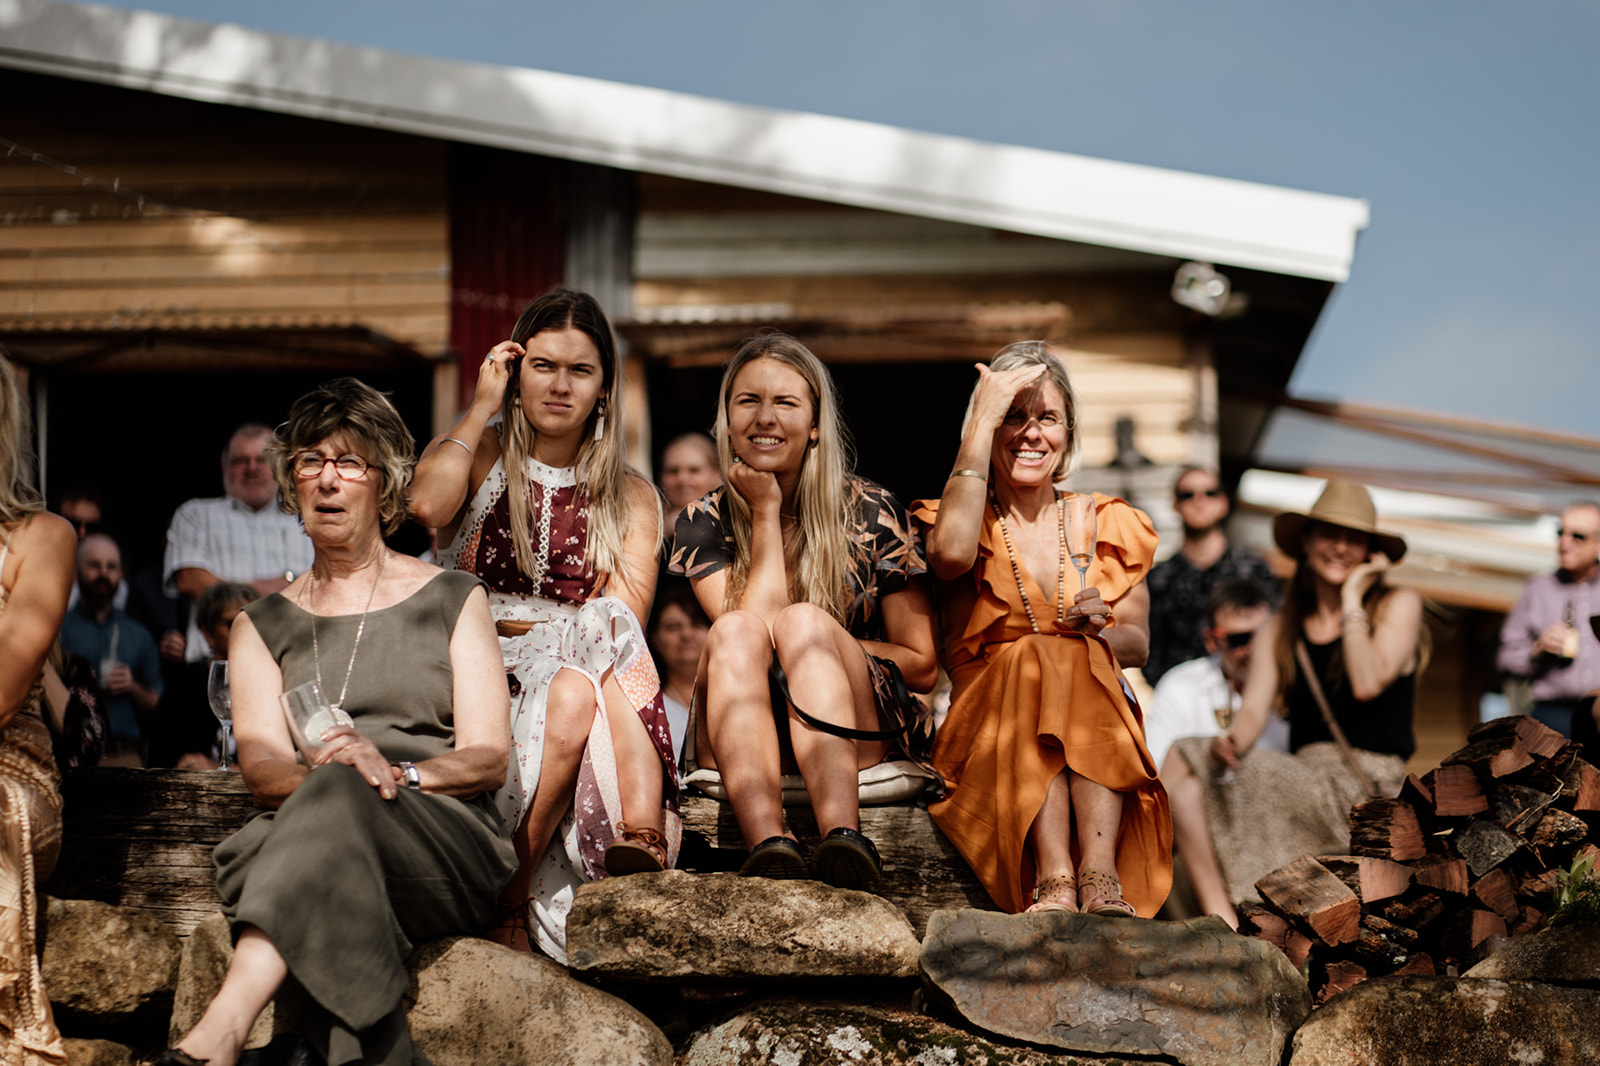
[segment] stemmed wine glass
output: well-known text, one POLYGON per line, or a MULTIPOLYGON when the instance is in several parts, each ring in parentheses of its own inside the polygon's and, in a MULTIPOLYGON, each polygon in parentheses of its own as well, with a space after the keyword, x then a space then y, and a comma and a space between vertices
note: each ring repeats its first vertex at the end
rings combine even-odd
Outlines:
POLYGON ((221 725, 222 735, 219 769, 226 770, 230 769, 228 755, 231 744, 231 706, 228 660, 216 660, 211 663, 208 678, 207 691, 208 699, 211 709, 221 725))
POLYGON ((1080 591, 1086 588, 1086 573, 1094 557, 1097 541, 1097 522, 1094 498, 1087 494, 1077 494, 1068 497, 1064 500, 1067 547, 1070 559, 1080 575, 1080 591))

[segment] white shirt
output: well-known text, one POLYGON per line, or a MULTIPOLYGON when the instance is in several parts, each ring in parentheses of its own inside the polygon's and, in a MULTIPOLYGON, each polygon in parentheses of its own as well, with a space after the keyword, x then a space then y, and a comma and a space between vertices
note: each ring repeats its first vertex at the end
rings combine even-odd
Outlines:
MULTIPOLYGON (((1157 767, 1161 766, 1173 743, 1185 737, 1213 737, 1223 732, 1217 713, 1218 708, 1227 708, 1230 715, 1237 712, 1241 699, 1228 683, 1216 656, 1206 656, 1179 664, 1167 672, 1156 686, 1145 715, 1146 743, 1157 767)), ((1255 746, 1268 750, 1288 751, 1288 722, 1281 715, 1272 714, 1255 746)))
MULTIPOLYGON (((169 528, 163 570, 166 592, 177 595, 175 576, 180 569, 195 568, 206 570, 223 581, 246 582, 310 569, 314 552, 297 516, 283 513, 273 501, 257 512, 230 497, 188 500, 176 510, 169 528)), ((208 648, 192 615, 187 636, 186 660, 193 662, 207 658, 208 648)))

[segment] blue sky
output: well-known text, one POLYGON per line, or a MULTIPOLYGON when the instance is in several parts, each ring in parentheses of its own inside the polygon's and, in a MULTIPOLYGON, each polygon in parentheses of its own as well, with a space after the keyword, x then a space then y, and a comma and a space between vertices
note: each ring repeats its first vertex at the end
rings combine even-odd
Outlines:
POLYGON ((1373 218, 1358 247, 1351 281, 1336 292, 1291 386, 1299 394, 1423 408, 1600 436, 1600 37, 1600 0, 1293 3, 1229 0, 1185 4, 1149 0, 805 0, 605 0, 551 5, 512 0, 351 0, 151 0, 116 5, 455 59, 537 67, 735 100, 1365 198, 1373 218))

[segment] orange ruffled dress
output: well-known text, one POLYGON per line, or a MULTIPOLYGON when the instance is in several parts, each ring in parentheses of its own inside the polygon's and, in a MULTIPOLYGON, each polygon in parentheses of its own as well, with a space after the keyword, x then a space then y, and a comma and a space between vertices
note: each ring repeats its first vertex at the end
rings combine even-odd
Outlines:
MULTIPOLYGON (((973 869, 998 907, 1015 914, 1031 904, 1036 871, 1026 839, 1051 783, 1064 767, 1125 796, 1116 859, 1124 895, 1142 917, 1152 917, 1166 899, 1172 879, 1172 830, 1168 800, 1144 740, 1142 721, 1122 689, 1120 668, 1105 640, 1083 636, 1035 634, 1025 613, 998 522, 987 512, 973 571, 935 588, 943 663, 953 682, 953 703, 934 744, 933 761, 950 788, 945 799, 929 807, 933 819, 973 869)), ((1122 500, 1095 494, 1099 543, 1087 580, 1112 608, 1147 575, 1158 538, 1146 515, 1122 500)), ((1042 590, 1024 568, 1021 577, 1042 628, 1054 623, 1053 591, 1042 590)), ((939 501, 918 501, 911 514, 926 530, 936 522, 939 501)))

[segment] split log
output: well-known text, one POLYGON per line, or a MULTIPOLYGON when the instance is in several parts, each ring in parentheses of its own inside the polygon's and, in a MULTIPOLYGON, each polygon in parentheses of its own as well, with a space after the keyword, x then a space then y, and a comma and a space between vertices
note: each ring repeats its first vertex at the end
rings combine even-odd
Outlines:
POLYGON ((1513 833, 1524 835, 1537 825, 1544 812, 1558 797, 1554 794, 1527 786, 1507 784, 1495 790, 1491 807, 1493 820, 1513 833))
POLYGON ((1346 960, 1337 960, 1329 963, 1325 969, 1322 983, 1316 994, 1315 1001, 1319 1004, 1325 1003, 1328 999, 1366 980, 1368 976, 1368 969, 1355 962, 1346 960))
POLYGON ((1465 960, 1471 957, 1473 950, 1491 936, 1505 936, 1507 929, 1506 921, 1492 911, 1474 908, 1457 914, 1452 920, 1442 941, 1448 955, 1456 959, 1465 960))
POLYGON ((1547 899, 1555 889, 1561 870, 1551 868, 1536 871, 1523 875, 1517 882, 1516 895, 1523 898, 1547 899))
POLYGON ((1437 973, 1437 967, 1431 955, 1425 952, 1412 955, 1405 964, 1393 973, 1393 976, 1412 975, 1430 976, 1437 973))
POLYGON ((1341 880, 1309 855, 1302 857, 1257 881, 1255 887, 1265 901, 1286 917, 1310 930, 1323 942, 1330 945, 1344 944, 1357 938, 1361 916, 1359 898, 1341 880))
POLYGON ((1298 971, 1303 972, 1314 945, 1313 940, 1300 931, 1291 927, 1287 933, 1283 947, 1284 952, 1293 967, 1298 971))
POLYGON ((1600 771, 1583 759, 1574 759, 1569 771, 1570 793, 1573 797, 1572 807, 1573 811, 1600 811, 1600 771))
POLYGON ((1352 806, 1350 817, 1352 854, 1403 862, 1423 857, 1427 850, 1416 811, 1411 805, 1399 800, 1372 800, 1352 806))
POLYGON ((1444 900, 1437 891, 1426 891, 1402 897, 1385 905, 1382 909, 1382 916, 1391 922, 1421 931, 1441 916, 1445 908, 1444 900))
POLYGON ((1440 859, 1416 867, 1414 873, 1417 884, 1459 895, 1466 895, 1470 885, 1468 864, 1463 859, 1440 859))
POLYGON ((1369 856, 1318 856, 1316 860, 1342 880, 1360 899, 1365 905, 1397 896, 1404 892, 1412 883, 1413 870, 1404 864, 1369 856))
POLYGON ((1508 858, 1521 848, 1521 842, 1499 825, 1487 820, 1475 820, 1456 836, 1454 842, 1456 852, 1465 859, 1473 875, 1479 877, 1508 858))
POLYGON ((1528 838, 1529 844, 1536 848, 1569 847, 1583 841, 1588 835, 1588 825, 1583 818, 1559 809, 1554 809, 1546 812, 1528 838))
POLYGON ((1503 777, 1533 764, 1534 758, 1521 743, 1514 732, 1476 741, 1446 757, 1441 766, 1469 766, 1479 780, 1503 777))
POLYGON ((1415 773, 1409 773, 1401 788, 1398 799, 1412 805, 1416 810, 1432 810, 1434 800, 1431 787, 1426 783, 1415 773))
POLYGON ((1514 728, 1519 741, 1531 754, 1544 759, 1553 759, 1565 748, 1569 746, 1569 741, 1558 732, 1529 716, 1516 716, 1514 720, 1514 728))
POLYGON ((1430 788, 1434 796, 1433 814, 1443 817, 1462 817, 1480 813, 1488 809, 1488 800, 1484 795, 1477 776, 1469 765, 1451 764, 1438 767, 1423 778, 1430 788))
POLYGON ((1510 925, 1509 933, 1513 936, 1519 936, 1538 929, 1544 921, 1544 912, 1534 907, 1525 905, 1521 908, 1519 916, 1515 922, 1510 925))
POLYGON ((1472 894, 1490 909, 1512 923, 1521 917, 1521 908, 1516 900, 1511 879, 1504 869, 1498 867, 1489 871, 1472 886, 1472 894))
POLYGON ((1263 905, 1248 900, 1240 905, 1237 912, 1239 920, 1238 932, 1264 940, 1283 950, 1290 928, 1287 920, 1263 905))

